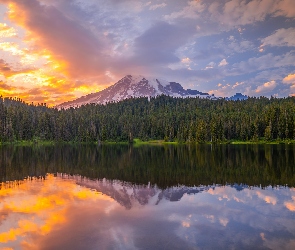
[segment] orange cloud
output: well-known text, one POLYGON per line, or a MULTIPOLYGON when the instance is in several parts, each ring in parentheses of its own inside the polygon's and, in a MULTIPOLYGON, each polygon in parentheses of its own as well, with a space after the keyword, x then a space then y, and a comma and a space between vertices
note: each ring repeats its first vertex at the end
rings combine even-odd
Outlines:
POLYGON ((15 36, 17 35, 16 31, 13 27, 9 27, 6 23, 0 23, 0 38, 16 37, 15 36))
POLYGON ((114 202, 114 200, 107 196, 84 187, 76 185, 75 180, 61 180, 60 177, 55 177, 52 175, 48 175, 45 181, 37 179, 26 181, 7 183, 1 183, 0 198, 3 205, 0 209, 0 213, 6 214, 5 220, 10 225, 9 229, 0 233, 0 243, 4 243, 15 242, 21 239, 20 243, 30 249, 39 248, 35 245, 35 241, 40 235, 43 238, 55 229, 68 223, 68 213, 71 205, 79 203, 76 202, 83 201, 83 206, 96 201, 102 201, 114 202), (17 222, 14 218, 18 218, 17 222), (30 240, 34 237, 34 241, 30 240))
POLYGON ((295 74, 290 74, 283 79, 283 83, 294 85, 295 85, 295 74))
POLYGON ((272 80, 272 81, 267 82, 262 85, 258 86, 255 91, 257 93, 262 93, 266 92, 271 91, 277 86, 276 82, 272 80))
MULTIPOLYGON (((0 0, 0 2, 6 4, 8 8, 7 17, 20 28, 26 34, 19 42, 8 40, 0 41, 0 52, 11 61, 17 61, 18 68, 13 67, 8 63, 4 62, 0 63, 0 75, 4 77, 3 82, 0 86, 0 94, 10 97, 18 97, 28 102, 46 102, 51 106, 80 97, 80 96, 99 91, 109 86, 113 81, 112 77, 108 74, 105 66, 109 56, 101 52, 109 43, 98 38, 89 30, 78 23, 74 20, 66 16, 54 7, 42 4, 37 0, 26 0, 22 1, 12 0, 0 0)), ((5 23, 0 23, 0 38, 18 37, 18 29, 9 26, 5 23)))
POLYGON ((277 198, 269 195, 266 195, 264 192, 260 191, 257 190, 256 193, 259 198, 263 200, 267 203, 274 205, 278 204, 277 203, 277 198))
POLYGON ((34 223, 30 221, 26 220, 21 220, 17 223, 19 227, 15 229, 15 228, 10 229, 8 232, 1 233, 0 236, 0 242, 2 243, 6 243, 10 241, 14 241, 16 240, 18 236, 25 234, 23 233, 31 232, 35 232, 38 230, 38 226, 34 223))
POLYGON ((76 77, 93 75, 91 76, 96 76, 100 74, 104 74, 105 65, 106 55, 101 54, 100 47, 104 46, 100 40, 92 34, 92 32, 83 27, 78 23, 71 19, 65 16, 55 8, 51 6, 42 5, 36 0, 25 0, 23 1, 10 1, 9 6, 9 11, 8 15, 9 19, 25 29, 27 32, 26 40, 34 44, 35 52, 46 49, 49 53, 50 59, 54 62, 63 65, 63 73, 76 77))
POLYGON ((295 196, 293 196, 292 199, 292 201, 285 202, 284 204, 288 210, 293 211, 291 212, 295 212, 295 196))

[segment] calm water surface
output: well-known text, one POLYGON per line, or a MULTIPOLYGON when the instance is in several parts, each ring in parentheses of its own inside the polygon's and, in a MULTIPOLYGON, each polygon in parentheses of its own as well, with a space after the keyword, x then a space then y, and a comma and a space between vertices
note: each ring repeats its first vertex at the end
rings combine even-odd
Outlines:
POLYGON ((21 147, 0 147, 0 249, 295 249, 295 180, 294 165, 295 147, 288 145, 230 145, 212 146, 208 145, 196 146, 149 146, 135 147, 114 145, 101 147, 89 146, 21 147))

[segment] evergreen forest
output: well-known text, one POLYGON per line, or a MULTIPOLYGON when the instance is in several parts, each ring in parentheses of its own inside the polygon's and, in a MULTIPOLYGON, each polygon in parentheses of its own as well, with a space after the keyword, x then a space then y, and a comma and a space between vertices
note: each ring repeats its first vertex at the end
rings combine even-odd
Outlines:
POLYGON ((252 97, 241 101, 230 101, 223 99, 213 100, 197 98, 175 98, 163 95, 149 98, 144 97, 127 99, 117 103, 113 102, 102 105, 90 104, 75 108, 60 110, 48 107, 43 103, 37 105, 26 103, 17 98, 0 98, 0 142, 31 141, 77 142, 133 142, 134 137, 144 141, 155 140, 173 141, 181 143, 204 143, 208 142, 217 143, 235 141, 268 141, 279 140, 286 141, 295 139, 295 97, 281 98, 252 97))

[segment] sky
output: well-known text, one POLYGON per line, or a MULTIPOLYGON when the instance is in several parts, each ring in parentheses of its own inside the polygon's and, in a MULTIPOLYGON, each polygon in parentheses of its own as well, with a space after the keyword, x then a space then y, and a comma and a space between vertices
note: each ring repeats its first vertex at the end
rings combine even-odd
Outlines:
POLYGON ((295 95, 295 13, 294 0, 145 0, 0 0, 0 95, 18 97, 28 102, 45 103, 51 106, 102 90, 115 83, 127 74, 158 78, 181 83, 184 88, 195 89, 222 97, 232 95, 238 92, 251 96, 284 97, 295 95))

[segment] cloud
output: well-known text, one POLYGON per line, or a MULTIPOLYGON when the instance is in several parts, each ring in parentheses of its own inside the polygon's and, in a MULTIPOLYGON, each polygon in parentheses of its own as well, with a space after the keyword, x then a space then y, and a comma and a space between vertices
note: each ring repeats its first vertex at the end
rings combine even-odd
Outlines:
POLYGON ((292 28, 284 29, 284 28, 276 30, 273 34, 263 39, 261 39, 263 46, 269 45, 270 46, 285 46, 294 47, 295 45, 295 38, 294 40, 295 29, 293 26, 292 28))
POLYGON ((31 71, 31 69, 27 68, 22 69, 18 70, 14 70, 9 64, 2 59, 0 59, 0 75, 1 75, 7 78, 14 76, 12 75, 20 74, 24 74, 31 71))
POLYGON ((254 47, 253 42, 245 40, 240 41, 234 40, 227 44, 221 43, 220 46, 223 46, 226 53, 230 54, 239 53, 243 53, 247 51, 253 50, 254 47))
POLYGON ((274 89, 277 85, 278 84, 274 81, 270 81, 265 83, 264 84, 257 87, 255 91, 255 92, 260 94, 267 93, 268 93, 274 89))
POLYGON ((192 19, 199 18, 201 13, 203 12, 205 8, 205 4, 202 3, 202 1, 198 1, 192 0, 194 1, 188 1, 188 5, 183 8, 182 10, 175 12, 172 13, 168 15, 166 15, 163 17, 167 20, 172 20, 180 18, 190 18, 192 19))
MULTIPOLYGON (((109 65, 110 57, 108 39, 105 35, 96 36, 89 27, 81 24, 75 19, 71 18, 72 15, 67 15, 52 5, 43 4, 36 0, 14 1, 9 1, 1 0, 2 3, 10 3, 8 15, 9 20, 14 22, 26 31, 26 35, 21 44, 16 41, 10 41, 1 42, 0 46, 3 55, 17 63, 19 69, 12 69, 10 65, 2 60, 0 64, 1 73, 6 77, 6 83, 10 86, 19 87, 13 92, 4 92, 7 94, 20 97, 27 101, 32 101, 43 98, 46 102, 50 101, 51 105, 56 104, 61 101, 66 101, 82 95, 97 91, 110 85, 110 77, 106 74, 106 70, 109 65), (33 95, 38 88, 39 97, 33 95), (84 79, 81 81, 76 81, 80 79, 84 79)), ((4 23, 0 28, 4 33, 6 37, 12 37, 14 31, 4 23)))
MULTIPOLYGON (((193 69, 183 68, 173 69, 164 67, 160 68, 155 68, 155 71, 157 75, 163 74, 165 76, 169 76, 168 80, 173 78, 173 81, 177 81, 181 83, 183 83, 183 76, 185 75, 187 80, 188 79, 195 84, 197 83, 202 84, 211 80, 219 79, 219 78, 223 77, 222 72, 217 68, 212 67, 205 69, 193 69)), ((184 84, 182 86, 186 87, 184 84)))
POLYGON ((239 86, 243 85, 245 82, 236 82, 232 87, 232 89, 234 89, 238 87, 239 86))
POLYGON ((16 32, 15 28, 11 27, 10 27, 5 23, 0 23, 0 38, 7 38, 16 37, 16 32))
POLYGON ((226 2, 223 6, 223 11, 221 17, 219 14, 221 20, 227 24, 235 27, 239 25, 245 25, 264 20, 267 15, 273 13, 273 1, 269 0, 256 0, 248 1, 232 0, 226 2))
MULTIPOLYGON (((76 79, 87 82, 88 86, 84 85, 89 93, 95 91, 95 84, 103 86, 111 83, 114 79, 135 71, 140 72, 144 74, 153 73, 154 68, 163 65, 176 62, 180 62, 180 59, 175 53, 178 48, 184 45, 193 34, 194 26, 183 27, 182 25, 170 24, 163 22, 156 22, 149 28, 137 35, 127 42, 123 42, 122 37, 112 35, 114 31, 117 33, 125 32, 131 28, 125 27, 126 19, 120 22, 109 17, 100 20, 108 25, 108 21, 113 21, 107 33, 105 30, 106 27, 102 27, 101 31, 96 28, 93 30, 91 25, 85 25, 85 22, 79 22, 79 18, 73 17, 73 10, 67 11, 67 7, 58 9, 59 5, 55 1, 53 6, 34 0, 30 1, 26 0, 21 2, 13 0, 10 6, 9 19, 27 30, 27 39, 32 45, 31 50, 24 53, 19 50, 19 55, 28 55, 28 53, 47 58, 48 62, 48 68, 54 69, 51 74, 59 73, 54 78, 72 82, 76 79), (126 52, 122 52, 120 44, 124 44, 126 52), (121 26, 125 30, 116 29, 121 26), (116 77, 109 78, 110 74, 116 77), (92 83, 88 80, 93 79, 92 83)), ((6 48, 11 51, 12 44, 8 44, 6 48)), ((99 16, 104 12, 100 11, 99 16)), ((15 76, 20 80, 20 76, 15 76)), ((1 0, 3 3, 8 1, 1 0)))
POLYGON ((205 68, 205 70, 209 69, 213 69, 216 65, 216 63, 214 62, 210 62, 205 68))
POLYGON ((0 244, 9 243, 14 245, 23 244, 27 245, 28 249, 38 249, 41 247, 35 242, 40 242, 45 239, 53 232, 68 224, 69 222, 70 206, 71 202, 78 204, 88 204, 96 202, 104 201, 108 203, 113 203, 112 199, 106 196, 102 195, 80 186, 78 188, 74 181, 57 181, 57 177, 47 174, 46 181, 37 184, 39 185, 32 185, 32 181, 22 181, 16 189, 8 185, 0 190, 0 197, 3 197, 3 205, 0 210, 3 213, 8 215, 6 219, 9 223, 10 227, 6 228, 6 231, 1 230, 0 235, 0 244), (14 214, 19 214, 20 216, 15 217, 14 214))
POLYGON ((7 63, 2 59, 0 59, 0 73, 4 75, 8 75, 7 74, 11 73, 12 70, 11 69, 7 63))
POLYGON ((85 76, 101 74, 105 68, 105 62, 108 56, 102 52, 106 45, 102 39, 99 39, 83 26, 69 18, 53 6, 42 5, 36 0, 25 0, 23 1, 10 1, 10 9, 9 17, 10 19, 30 32, 27 39, 30 39, 34 44, 36 52, 43 49, 45 49, 49 51, 53 60, 65 62, 65 73, 72 76, 85 75, 85 76))
POLYGON ((182 63, 189 64, 192 62, 190 58, 188 57, 184 58, 181 60, 182 63))
POLYGON ((220 67, 228 65, 228 61, 227 63, 226 59, 223 59, 219 64, 218 66, 220 67))
POLYGON ((274 205, 276 205, 278 200, 275 196, 274 194, 268 195, 264 193, 266 192, 262 192, 259 190, 257 190, 256 193, 258 197, 259 198, 263 200, 267 203, 274 205))
POLYGON ((283 83, 294 85, 295 85, 295 74, 290 74, 283 79, 283 83))
POLYGON ((209 59, 214 58, 217 56, 220 57, 224 55, 224 50, 221 48, 211 48, 213 47, 206 49, 201 48, 198 52, 197 50, 195 57, 194 55, 194 59, 199 60, 205 60, 209 59))
POLYGON ((232 84, 224 82, 225 83, 218 83, 217 86, 218 87, 217 89, 213 89, 208 91, 209 94, 213 94, 218 97, 227 97, 232 96, 238 92, 239 93, 245 94, 246 92, 246 83, 244 82, 237 82, 234 84, 232 84))
POLYGON ((213 94, 218 97, 226 97, 232 95, 233 95, 234 91, 232 89, 231 85, 227 83, 228 84, 224 84, 218 83, 217 86, 219 88, 212 90, 208 91, 208 93, 212 95, 213 94))
POLYGON ((291 212, 295 212, 295 196, 293 196, 292 199, 292 201, 286 201, 284 204, 288 210, 293 211, 291 212))
POLYGON ((4 82, 2 81, 0 81, 0 95, 5 94, 6 94, 6 95, 11 93, 16 90, 14 87, 10 86, 4 82))
POLYGON ((34 62, 38 60, 38 56, 43 57, 39 54, 35 53, 25 48, 22 49, 18 43, 14 42, 1 42, 0 45, 0 49, 3 54, 7 53, 6 59, 13 59, 10 61, 13 61, 18 60, 20 65, 18 66, 20 67, 24 67, 31 66, 32 62, 34 62))
POLYGON ((288 9, 295 9, 292 6, 292 0, 255 0, 247 1, 233 0, 228 1, 223 1, 222 7, 217 12, 216 10, 212 12, 211 11, 212 15, 217 14, 219 21, 222 21, 231 26, 243 25, 252 24, 256 22, 260 22, 265 20, 267 16, 278 16, 295 17, 295 10, 291 11, 288 9))
MULTIPOLYGON (((70 0, 72 1, 66 0, 54 0, 58 6, 60 1, 65 2, 67 3, 65 4, 72 4, 76 5, 85 10, 87 10, 88 14, 93 14, 93 11, 101 11, 103 8, 103 12, 110 9, 114 9, 112 10, 117 13, 122 11, 126 13, 126 11, 129 12, 137 13, 142 11, 144 7, 150 5, 151 3, 143 1, 133 0, 110 0, 106 1, 102 0, 70 0)), ((48 3, 48 1, 46 0, 42 0, 42 2, 48 3)), ((49 2, 54 1, 52 0, 49 2)))
POLYGON ((275 10, 274 15, 278 16, 280 15, 284 16, 288 18, 294 18, 295 16, 295 8, 293 8, 294 4, 294 1, 292 0, 280 0, 282 1, 277 0, 273 2, 275 6, 273 9, 275 10))
MULTIPOLYGON (((171 24, 164 22, 156 22, 151 28, 147 30, 141 35, 135 39, 134 48, 136 53, 141 54, 145 54, 145 56, 158 57, 155 52, 162 54, 161 52, 167 53, 174 58, 174 54, 176 50, 187 42, 188 38, 192 36, 190 27, 185 28, 177 25, 171 24), (174 35, 177 34, 177 36, 174 35)), ((163 57, 162 60, 167 61, 163 57)), ((171 62, 175 61, 173 58, 171 62)))
POLYGON ((162 4, 158 4, 150 6, 149 10, 150 9, 151 10, 155 10, 159 8, 163 8, 168 5, 165 3, 160 3, 162 4))
POLYGON ((233 64, 231 69, 227 72, 227 74, 234 75, 238 75, 245 74, 258 71, 263 70, 280 67, 292 66, 294 65, 295 57, 295 51, 291 51, 281 55, 275 55, 271 53, 266 54, 259 57, 254 57, 250 58, 246 61, 239 62, 233 64))
POLYGON ((175 54, 178 48, 186 44, 189 38, 192 37, 191 27, 185 27, 175 24, 170 24, 166 22, 157 22, 135 39, 132 47, 133 51, 130 56, 122 56, 113 61, 111 71, 114 72, 122 72, 122 74, 126 74, 129 72, 135 72, 145 74, 157 74, 157 73, 161 67, 167 67, 167 64, 180 63, 181 59, 175 54))
POLYGON ((292 0, 253 0, 249 1, 233 0, 222 0, 218 1, 210 0, 200 0, 198 1, 189 1, 187 5, 180 10, 165 16, 166 20, 174 21, 181 18, 186 19, 192 19, 200 21, 205 19, 209 20, 213 23, 217 23, 219 27, 219 32, 225 30, 236 28, 242 29, 238 26, 242 26, 264 21, 269 16, 275 17, 278 16, 295 17, 295 12, 292 8, 293 4, 292 0))

